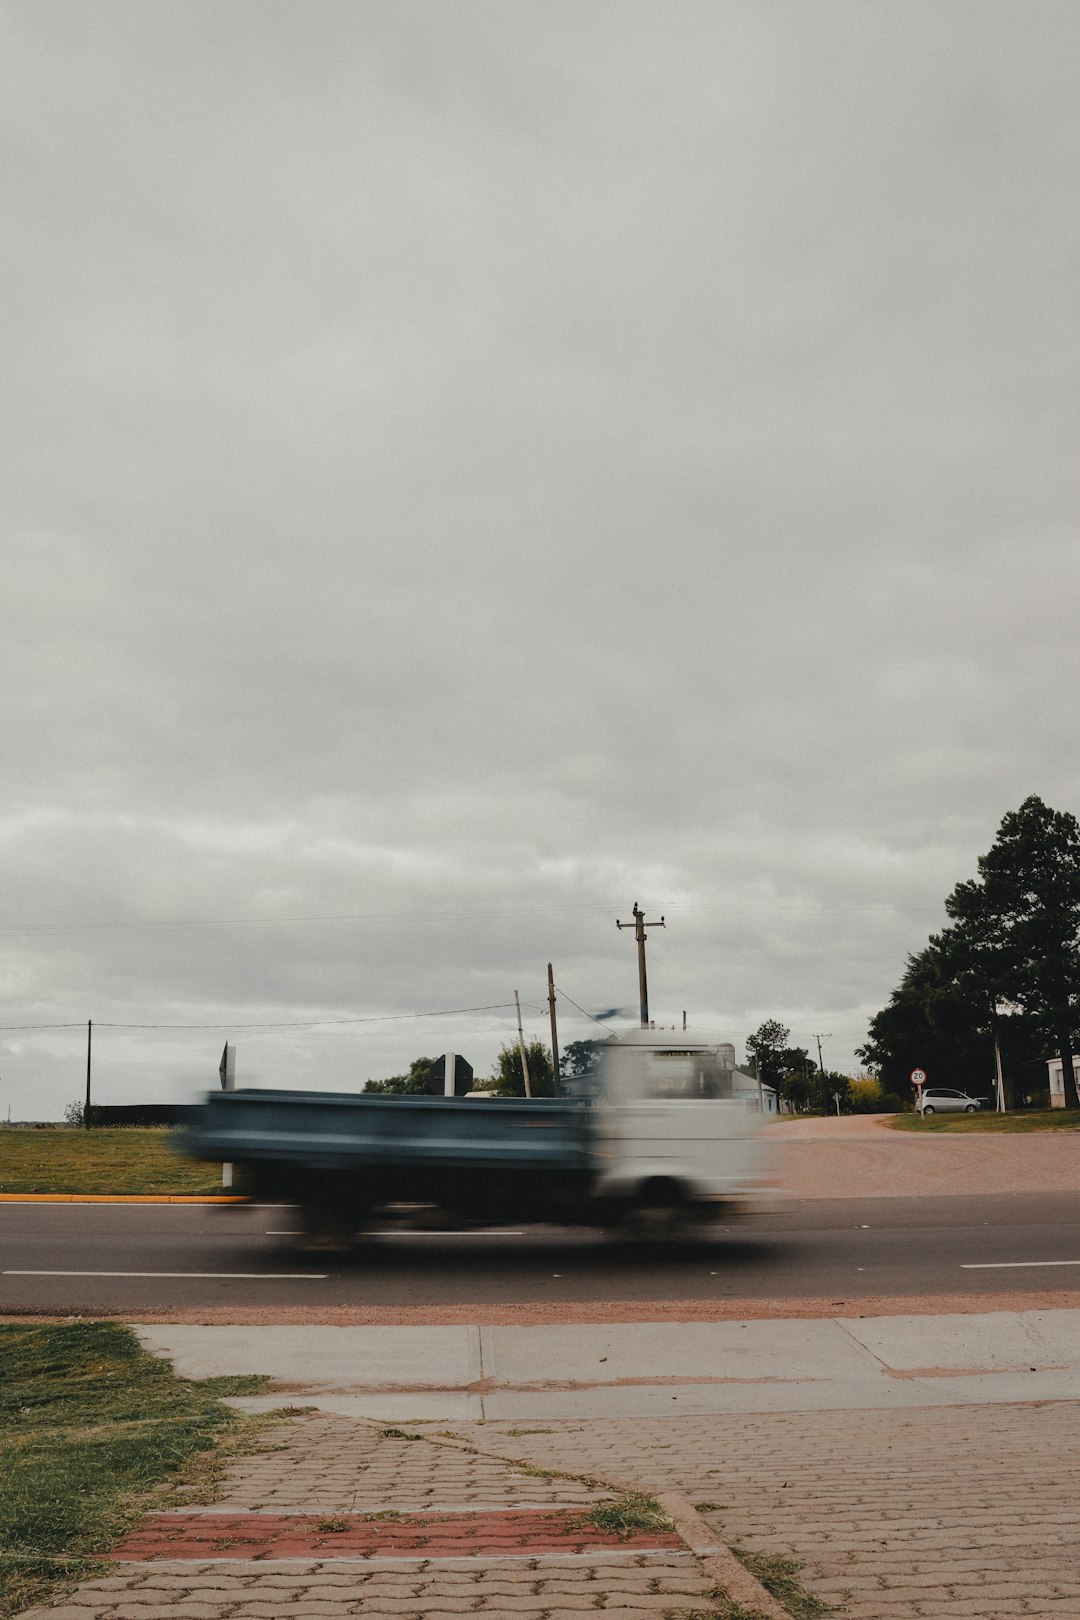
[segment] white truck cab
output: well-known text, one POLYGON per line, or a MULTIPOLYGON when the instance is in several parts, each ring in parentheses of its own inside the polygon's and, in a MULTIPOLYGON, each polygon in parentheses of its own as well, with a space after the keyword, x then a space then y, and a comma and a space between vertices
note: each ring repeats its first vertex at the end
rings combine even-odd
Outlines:
POLYGON ((600 1170, 597 1194, 623 1202, 630 1201, 642 1209, 707 1213, 701 1206, 753 1203, 766 1178, 761 1109, 758 1086, 736 1070, 734 1046, 669 1030, 639 1029, 617 1037, 605 1048, 595 1109, 595 1127, 600 1170))

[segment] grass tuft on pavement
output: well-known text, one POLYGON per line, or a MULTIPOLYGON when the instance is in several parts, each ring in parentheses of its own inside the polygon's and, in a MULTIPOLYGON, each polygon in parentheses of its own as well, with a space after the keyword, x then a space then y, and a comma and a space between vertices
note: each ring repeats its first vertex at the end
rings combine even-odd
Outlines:
POLYGON ((637 1493, 627 1493, 611 1501, 602 1503, 572 1521, 574 1526, 589 1526, 626 1539, 638 1531, 669 1532, 675 1529, 672 1521, 652 1497, 637 1493))
POLYGON ((145 1352, 130 1329, 115 1323, 81 1322, 56 1325, 0 1325, 0 1617, 7 1617, 56 1595, 96 1571, 96 1563, 148 1506, 148 1494, 169 1481, 186 1481, 197 1500, 214 1494, 214 1447, 243 1444, 259 1425, 221 1405, 206 1388, 175 1376, 167 1364, 145 1352))
POLYGON ((0 1194, 199 1195, 221 1194, 221 1166, 182 1159, 170 1145, 174 1134, 170 1129, 125 1127, 85 1130, 66 1128, 24 1130, 0 1127, 0 1194))
POLYGON ((792 1620, 820 1620, 837 1613, 836 1607, 813 1594, 797 1578, 803 1566, 800 1562, 783 1556, 751 1553, 736 1547, 731 1550, 750 1574, 754 1576, 771 1596, 786 1609, 792 1620))
POLYGON ((931 1134, 937 1132, 972 1134, 1026 1133, 1041 1131, 1080 1131, 1080 1110, 1066 1109, 1044 1109, 999 1113, 985 1110, 975 1114, 935 1114, 928 1118, 912 1113, 898 1114, 889 1119, 887 1127, 897 1130, 931 1134))

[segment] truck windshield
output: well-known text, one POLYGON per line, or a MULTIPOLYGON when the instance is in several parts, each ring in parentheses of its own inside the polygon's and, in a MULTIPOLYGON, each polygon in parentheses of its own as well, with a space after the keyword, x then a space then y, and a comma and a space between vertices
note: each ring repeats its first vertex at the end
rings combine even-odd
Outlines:
POLYGON ((619 1066, 619 1089, 626 1099, 703 1100, 724 1099, 733 1097, 732 1070, 717 1053, 673 1048, 638 1051, 632 1055, 636 1060, 619 1066))

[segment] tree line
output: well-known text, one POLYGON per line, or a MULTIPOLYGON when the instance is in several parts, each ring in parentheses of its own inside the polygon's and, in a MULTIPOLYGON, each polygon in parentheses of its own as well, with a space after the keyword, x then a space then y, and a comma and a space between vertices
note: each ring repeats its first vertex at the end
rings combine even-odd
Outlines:
MULTIPOLYGON (((502 1046, 490 1077, 474 1081, 474 1090, 500 1096, 525 1096, 525 1086, 520 1050, 515 1042, 502 1046)), ((368 1080, 363 1089, 368 1093, 391 1095, 415 1095, 443 1089, 432 1084, 432 1072, 438 1059, 423 1056, 414 1059, 406 1073, 379 1080, 368 1080)), ((547 1097, 555 1094, 554 1072, 551 1049, 539 1040, 532 1040, 525 1046, 531 1096, 547 1097)), ((560 1073, 562 1078, 574 1081, 585 1077, 596 1068, 604 1042, 599 1040, 568 1042, 560 1054, 560 1073)))
POLYGON ((807 1049, 790 1045, 790 1030, 776 1018, 769 1018, 746 1041, 746 1067, 795 1111, 831 1111, 838 1106, 842 1112, 866 1112, 903 1106, 901 1095, 885 1096, 883 1086, 877 1078, 851 1077, 836 1071, 824 1071, 811 1057, 807 1049))
POLYGON ((1073 1063, 1080 1041, 1076 991, 1080 978, 1080 825, 1071 813, 1054 811, 1034 794, 1002 819, 993 847, 977 861, 978 877, 958 883, 944 902, 951 923, 908 959, 902 978, 886 1006, 870 1021, 868 1040, 858 1054, 888 1090, 910 1091, 910 1072, 917 1067, 925 1070, 930 1084, 946 1084, 984 1096, 993 1085, 995 1036, 1001 1053, 1007 1107, 1041 1099, 1047 1090, 1047 1057, 1061 1058, 1066 1107, 1079 1107, 1073 1063))

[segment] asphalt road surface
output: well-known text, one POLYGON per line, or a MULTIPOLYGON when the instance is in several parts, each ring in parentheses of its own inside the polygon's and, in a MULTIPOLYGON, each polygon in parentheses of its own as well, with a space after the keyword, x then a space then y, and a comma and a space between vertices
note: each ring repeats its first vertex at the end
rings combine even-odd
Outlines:
POLYGON ((1080 1211, 1075 1194, 1059 1192, 919 1198, 812 1200, 716 1229, 709 1241, 646 1247, 585 1231, 542 1228, 462 1233, 394 1233, 373 1238, 348 1260, 297 1253, 290 1237, 299 1225, 294 1212, 281 1206, 83 1205, 0 1204, 0 1312, 39 1310, 52 1313, 137 1312, 183 1307, 390 1307, 577 1302, 763 1299, 981 1294, 1080 1290, 1080 1211))

